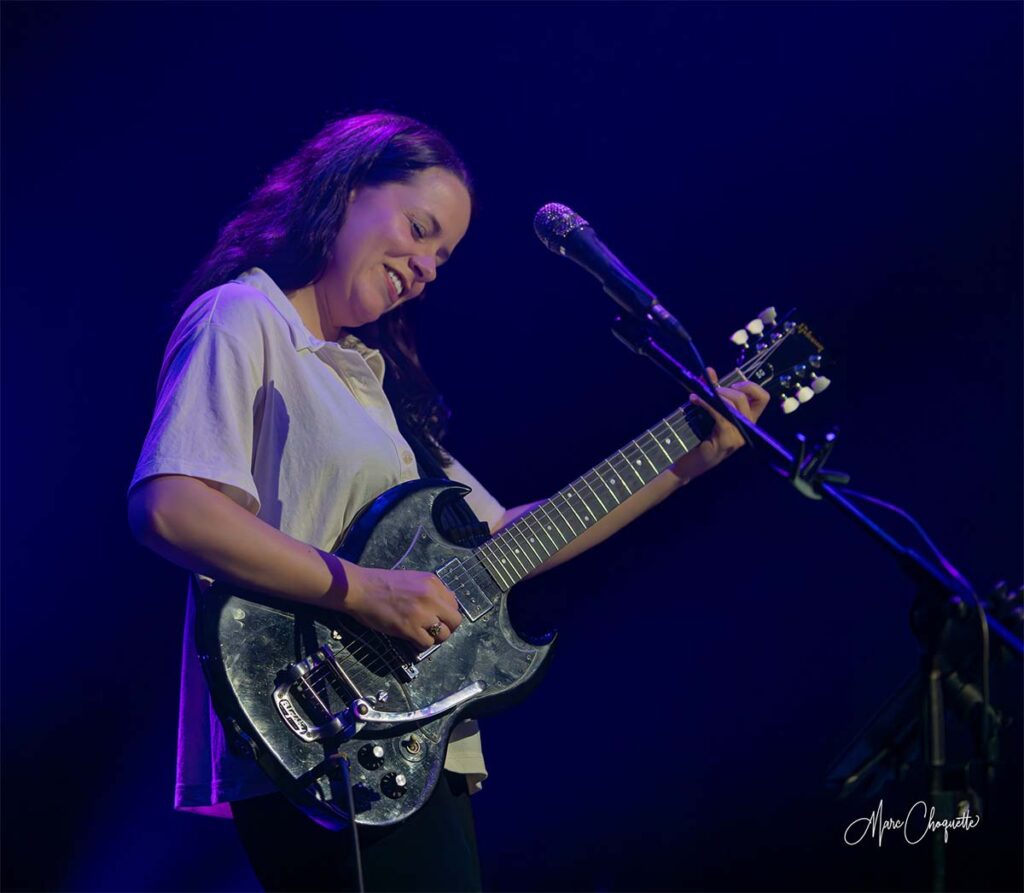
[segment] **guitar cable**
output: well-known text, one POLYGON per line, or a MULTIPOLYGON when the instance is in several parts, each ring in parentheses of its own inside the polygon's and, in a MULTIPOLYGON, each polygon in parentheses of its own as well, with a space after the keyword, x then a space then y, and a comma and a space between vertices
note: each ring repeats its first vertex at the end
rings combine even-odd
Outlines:
POLYGON ((981 737, 985 747, 984 762, 987 777, 993 768, 989 747, 990 725, 989 721, 990 701, 990 668, 991 650, 988 618, 983 604, 974 587, 944 555, 929 536, 922 525, 908 512, 901 508, 871 495, 843 487, 840 492, 873 504, 899 515, 909 522, 916 530, 945 571, 965 588, 976 607, 980 638, 980 666, 982 690, 981 737))
POLYGON ((365 887, 361 855, 358 827, 355 817, 355 808, 353 791, 351 783, 349 760, 344 755, 338 754, 337 765, 341 768, 344 778, 344 782, 350 819, 351 834, 356 874, 356 890, 360 893, 365 893, 365 887))

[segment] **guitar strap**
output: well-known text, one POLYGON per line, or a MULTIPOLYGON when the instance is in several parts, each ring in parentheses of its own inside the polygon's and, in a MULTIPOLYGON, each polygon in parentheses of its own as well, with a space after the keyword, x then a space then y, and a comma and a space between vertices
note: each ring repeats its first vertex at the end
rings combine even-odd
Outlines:
MULTIPOLYGON (((457 545, 473 549, 491 537, 488 525, 480 521, 462 496, 448 501, 440 509, 438 521, 441 533, 457 545)), ((403 424, 399 423, 399 429, 415 454, 420 477, 424 479, 449 479, 442 466, 426 448, 420 439, 411 433, 403 424)))

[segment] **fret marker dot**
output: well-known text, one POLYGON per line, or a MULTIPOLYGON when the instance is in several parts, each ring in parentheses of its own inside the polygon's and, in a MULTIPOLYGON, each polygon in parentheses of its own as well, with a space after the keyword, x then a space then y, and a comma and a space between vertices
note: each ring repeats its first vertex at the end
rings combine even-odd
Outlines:
POLYGON ((639 459, 637 459, 635 464, 639 466, 640 465, 642 465, 642 461, 639 459))
POLYGON ((517 548, 513 551, 517 554, 519 554, 520 550, 517 548))
POLYGON ((531 536, 529 541, 532 543, 536 542, 535 538, 531 536))
POLYGON ((501 561, 501 563, 507 563, 506 559, 504 558, 502 558, 501 561))
POLYGON ((551 525, 547 525, 547 528, 549 531, 552 530, 552 526, 551 525))
POLYGON ((614 478, 610 480, 610 482, 612 485, 616 485, 616 481, 614 478))
POLYGON ((671 443, 671 442, 670 438, 665 438, 664 442, 667 444, 671 443))

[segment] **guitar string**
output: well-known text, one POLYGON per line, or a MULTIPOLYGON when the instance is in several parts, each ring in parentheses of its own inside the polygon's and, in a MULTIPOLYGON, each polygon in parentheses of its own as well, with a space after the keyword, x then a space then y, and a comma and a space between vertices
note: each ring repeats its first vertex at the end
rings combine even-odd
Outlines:
MULTIPOLYGON (((548 553, 543 559, 533 546, 538 540, 530 535, 530 522, 539 511, 543 511, 551 519, 546 507, 551 504, 566 522, 566 526, 574 539, 581 535, 598 519, 585 523, 583 518, 579 519, 584 528, 578 533, 571 522, 557 506, 555 499, 561 496, 564 502, 566 490, 572 491, 586 506, 586 498, 577 493, 573 482, 565 488, 520 517, 501 532, 509 539, 517 537, 541 560, 536 564, 529 557, 529 551, 523 552, 512 544, 512 561, 519 564, 525 572, 520 576, 513 563, 510 572, 508 558, 499 557, 496 561, 493 551, 501 552, 501 544, 495 544, 493 538, 483 543, 474 550, 479 568, 467 567, 465 563, 460 564, 457 574, 450 579, 453 584, 464 583, 468 580, 478 585, 483 581, 491 580, 504 590, 504 581, 497 576, 506 576, 516 584, 560 549, 548 532, 547 536, 555 548, 552 552, 543 544, 543 537, 539 541, 541 548, 548 553), (514 557, 525 553, 527 562, 534 567, 528 567, 521 558, 514 557), (485 565, 485 560, 493 566, 493 572, 485 565), (526 530, 519 529, 521 524, 526 530)), ((625 449, 635 449, 650 461, 638 441, 645 436, 650 437, 664 452, 664 446, 653 433, 657 427, 664 425, 684 448, 684 454, 700 444, 700 438, 695 439, 693 444, 687 445, 674 427, 681 421, 686 423, 688 430, 683 434, 693 434, 692 420, 704 410, 691 404, 685 404, 633 440, 625 449)), ((623 476, 621 470, 615 468, 613 455, 576 479, 585 485, 602 506, 602 517, 609 513, 588 477, 593 474, 616 500, 616 506, 622 502, 597 468, 606 463, 621 481, 623 476)), ((738 369, 719 379, 719 386, 729 386, 748 377, 742 369, 738 369)), ((763 361, 763 356, 759 356, 745 364, 750 371, 763 361)), ((540 523, 539 527, 550 531, 552 526, 540 523)), ((560 527, 556 527, 560 535, 565 539, 564 533, 560 527)), ((591 514, 587 519, 597 514, 587 506, 591 514)), ((629 461, 621 449, 620 454, 629 461)), ((672 461, 672 457, 666 452, 666 456, 672 461)), ((644 486, 650 481, 643 481, 644 486)))
MULTIPOLYGON (((475 563, 465 562, 460 563, 458 573, 452 577, 450 582, 456 586, 470 581, 478 585, 489 580, 497 583, 501 587, 503 582, 495 579, 495 575, 490 572, 485 563, 484 559, 488 560, 498 572, 497 564, 506 562, 495 561, 495 555, 489 554, 484 549, 492 542, 488 541, 478 546, 471 557, 476 559, 475 563)), ((699 443, 698 439, 692 446, 687 447, 673 426, 682 421, 688 423, 698 414, 696 408, 689 405, 684 405, 640 435, 624 448, 646 457, 645 451, 638 441, 646 435, 658 443, 653 431, 660 426, 666 427, 681 443, 687 451, 699 443)), ((528 539, 532 542, 537 542, 536 536, 530 537, 530 523, 534 520, 534 515, 543 510, 551 521, 551 515, 547 510, 547 505, 552 504, 560 495, 564 501, 568 497, 564 496, 567 489, 575 494, 577 488, 571 483, 568 487, 549 499, 541 503, 534 509, 526 513, 506 528, 504 532, 510 532, 517 535, 522 539, 528 539), (521 525, 526 530, 518 530, 521 525)), ((384 669, 393 670, 393 667, 388 666, 389 662, 375 647, 357 637, 354 637, 356 644, 346 648, 350 657, 366 664, 368 668, 377 671, 384 669)), ((608 482, 598 469, 602 465, 607 465, 620 481, 624 476, 621 469, 617 469, 615 465, 615 459, 613 455, 586 472, 577 479, 587 486, 600 504, 600 498, 593 485, 588 478, 592 476, 601 482, 608 491, 610 496, 615 499, 618 506, 623 501, 611 487, 608 482)), ((543 539, 540 540, 540 546, 547 554, 543 559, 537 550, 533 549, 541 563, 559 550, 554 538, 548 534, 548 538, 556 548, 552 552, 543 543, 543 539)), ((572 524, 567 521, 566 526, 575 540, 583 531, 577 533, 572 524)), ((507 568, 503 571, 511 580, 517 573, 509 574, 507 568)), ((610 511, 602 504, 602 517, 610 511)), ((619 451, 623 458, 628 462, 629 458, 624 451, 619 451)), ((578 497, 586 505, 586 498, 576 493, 578 497)), ((524 564, 524 569, 527 573, 534 568, 527 568, 524 564)), ((692 427, 688 424, 691 429, 683 434, 692 434, 692 427)), ((562 530, 557 528, 559 533, 565 538, 562 530)), ((540 566, 528 558, 529 563, 540 566)), ((538 526, 544 528, 544 524, 539 522, 538 526)), ((589 525, 584 525, 583 530, 588 529, 589 525)), ((666 453, 669 459, 673 458, 666 453)), ((552 529, 548 524, 547 529, 552 529)), ((660 443, 659 447, 664 450, 660 443)), ((492 546, 491 552, 495 551, 492 546)))
POLYGON ((353 644, 342 645, 349 656, 362 663, 372 672, 386 671, 391 674, 395 669, 388 660, 387 651, 395 649, 385 640, 383 634, 362 625, 367 635, 377 641, 367 641, 362 635, 349 629, 347 623, 338 624, 347 631, 353 640, 353 644))
MULTIPOLYGON (((645 435, 653 438, 657 443, 657 438, 653 435, 653 431, 660 425, 665 425, 678 440, 682 441, 682 439, 672 425, 678 425, 679 421, 685 421, 691 430, 683 432, 686 434, 693 434, 692 427, 689 423, 699 414, 698 408, 688 405, 680 408, 633 440, 625 449, 639 452, 640 455, 645 456, 647 455, 637 441, 641 440, 645 435), (675 418, 681 414, 682 419, 675 418)), ((478 560, 478 564, 482 565, 482 572, 475 569, 466 568, 465 564, 460 566, 460 572, 452 578, 452 583, 464 582, 468 579, 478 584, 482 581, 491 579, 504 589, 502 581, 496 578, 495 574, 491 573, 484 564, 483 560, 478 560)), ((529 534, 515 528, 521 524, 528 528, 529 522, 537 511, 544 509, 546 512, 546 506, 553 503, 560 496, 565 499, 564 493, 569 489, 574 489, 571 483, 569 487, 565 488, 554 496, 542 502, 534 509, 526 513, 511 524, 501 532, 495 536, 511 531, 521 537, 529 534)), ((601 465, 607 464, 615 475, 621 480, 624 476, 621 470, 616 468, 614 454, 598 465, 581 475, 577 480, 581 481, 596 494, 593 490, 593 486, 588 479, 592 475, 599 480, 609 491, 609 493, 617 498, 617 494, 612 490, 605 479, 597 469, 601 465)), ((495 551, 493 538, 476 547, 475 551, 479 552, 494 565, 496 570, 498 570, 498 564, 506 566, 500 569, 509 577, 520 576, 520 579, 513 582, 513 585, 521 581, 522 577, 539 565, 531 560, 530 562, 534 567, 525 569, 526 573, 519 575, 517 571, 509 572, 507 569, 508 561, 495 560, 494 556, 490 554, 486 551, 486 547, 491 543, 491 552, 495 551)), ((577 532, 571 522, 567 521, 565 525, 568 529, 574 539, 581 535, 582 532, 589 528, 590 524, 583 524, 582 518, 580 522, 583 526, 583 531, 577 532)), ((687 453, 700 443, 700 439, 696 439, 691 445, 685 447, 687 453)), ((578 494, 577 495, 586 505, 586 499, 578 494)), ((546 557, 549 557, 559 550, 557 548, 546 557)), ((588 507, 592 517, 595 513, 588 507)), ((543 545, 541 540, 541 545, 544 550, 549 551, 543 545)), ((644 485, 650 482, 644 480, 644 485)), ((624 500, 618 500, 620 504, 624 500)), ((558 533, 562 534, 561 528, 558 533)), ((659 442, 659 447, 663 448, 659 442)), ((549 536, 554 544, 554 540, 549 536)))
MULTIPOLYGON (((348 631, 353 638, 353 643, 344 646, 349 658, 365 666, 368 671, 381 674, 392 673, 397 669, 382 651, 388 650, 380 648, 380 642, 371 643, 348 631)), ((459 571, 450 581, 456 588, 468 580, 480 585, 483 581, 494 580, 494 576, 487 568, 483 559, 487 558, 494 564, 494 557, 483 552, 484 543, 478 548, 481 554, 471 554, 475 562, 462 562, 459 566, 459 571)), ((697 412, 690 412, 690 406, 685 406, 678 409, 627 445, 625 449, 646 457, 645 449, 637 442, 645 435, 657 441, 653 431, 660 426, 665 426, 686 447, 673 425, 681 421, 675 417, 682 415, 682 421, 689 421, 697 412)), ((562 496, 563 500, 567 498, 564 490, 515 521, 506 531, 521 525, 526 529, 513 531, 522 538, 530 533, 530 523, 535 512, 542 511, 551 519, 546 507, 547 503, 553 503, 558 496, 562 496)), ((590 489, 600 503, 600 498, 588 478, 592 475, 599 480, 608 490, 610 495, 621 503, 617 496, 596 466, 577 479, 590 489)), ((315 685, 337 675, 328 663, 323 663, 308 674, 307 678, 315 685)), ((606 464, 619 479, 623 479, 622 469, 616 469, 614 455, 600 464, 606 464)), ((575 538, 579 535, 568 521, 566 525, 575 538)), ((550 555, 555 554, 547 549, 541 540, 541 548, 550 555)), ((624 451, 619 451, 624 459, 629 462, 629 458, 624 451)), ((571 483, 568 488, 572 492, 576 492, 575 486, 571 483)), ((586 499, 577 493, 578 498, 586 505, 586 499)), ((557 544, 549 534, 549 538, 558 551, 557 544)), ((541 559, 540 553, 534 548, 534 553, 541 559)), ((692 435, 692 430, 684 433, 692 435)), ((602 505, 607 515, 608 510, 602 505)), ((560 528, 559 533, 565 538, 560 528)), ((379 633, 374 638, 381 638, 379 633)), ((532 541, 537 542, 535 536, 532 541)))
MULTIPOLYGON (((665 453, 670 462, 675 461, 662 445, 654 434, 655 429, 663 425, 678 439, 686 454, 701 442, 698 437, 690 447, 673 427, 681 421, 687 423, 688 430, 684 434, 694 434, 691 422, 699 413, 699 408, 688 404, 679 408, 633 440, 624 449, 616 452, 628 463, 630 461, 624 450, 634 450, 649 459, 638 441, 645 436, 651 438, 665 453), (675 417, 682 415, 681 420, 675 417)), ((526 536, 530 544, 538 542, 537 537, 530 537, 530 523, 538 512, 544 512, 547 521, 553 520, 546 506, 551 505, 566 522, 566 526, 574 539, 581 535, 591 525, 585 525, 579 534, 574 530, 573 526, 555 503, 555 498, 562 497, 563 501, 567 500, 566 489, 577 496, 586 507, 586 498, 577 493, 573 482, 513 522, 503 533, 515 534, 522 538, 526 536), (515 529, 521 525, 525 527, 526 531, 515 529)), ((349 658, 364 666, 368 671, 382 675, 386 672, 393 673, 397 668, 392 665, 387 655, 382 653, 370 643, 349 631, 353 638, 355 644, 344 646, 349 658)), ((493 556, 484 552, 484 548, 493 542, 489 540, 474 549, 471 557, 476 559, 474 566, 468 566, 466 562, 460 562, 458 573, 450 580, 455 586, 468 580, 479 585, 485 581, 492 581, 504 589, 502 581, 497 579, 484 562, 485 558, 494 565, 494 571, 499 572, 493 556)), ((602 508, 602 517, 611 512, 603 503, 587 476, 594 475, 605 486, 610 496, 616 500, 616 506, 622 502, 617 491, 616 493, 598 470, 601 465, 607 465, 620 481, 624 476, 621 470, 615 467, 614 454, 576 479, 586 486, 602 508)), ((315 692, 317 686, 327 682, 332 678, 340 682, 338 675, 326 661, 306 676, 315 692)), ((720 386, 728 386, 745 377, 742 371, 738 370, 719 380, 720 386)), ((547 537, 554 548, 553 552, 548 549, 540 539, 540 545, 549 558, 561 549, 552 536, 548 532, 547 537)), ((500 571, 516 584, 522 580, 514 580, 515 572, 509 573, 506 567, 500 571)), ((542 564, 546 558, 541 558, 540 552, 531 545, 531 549, 542 564)), ((553 527, 537 520, 540 528, 550 531, 553 527)), ((555 528, 564 540, 565 535, 561 528, 557 526, 555 528)), ((648 483, 642 476, 638 475, 642 483, 640 489, 648 483)), ((622 481, 631 496, 634 492, 622 481)), ((383 640, 381 634, 376 633, 374 637, 383 640)), ((591 513, 590 517, 597 514, 587 506, 591 513)), ((492 544, 491 553, 497 549, 492 544)), ((533 563, 527 552, 528 562, 533 563)), ((751 366, 756 365, 756 361, 752 361, 751 366)), ((391 646, 391 652, 396 650, 391 646)), ((500 562, 507 565, 507 561, 500 562)), ((596 519, 590 523, 596 523, 596 519)))
MULTIPOLYGON (((492 581, 505 591, 509 589, 503 577, 511 580, 513 586, 560 549, 549 531, 538 538, 538 530, 552 530, 552 525, 565 540, 564 527, 574 540, 610 510, 595 513, 573 484, 523 515, 503 530, 505 543, 495 543, 493 538, 476 547, 472 556, 477 561, 460 563, 458 570, 447 582, 453 590, 469 581, 483 588, 480 584, 492 581), (574 493, 590 513, 585 515, 586 521, 573 511, 580 521, 575 526, 560 509, 556 501, 560 498, 566 506, 570 506, 568 493, 574 493), (548 507, 554 508, 563 519, 564 524, 559 524, 548 507), (550 550, 542 541, 545 534, 555 548, 550 550), (530 558, 527 547, 537 555, 539 562, 530 558), (547 555, 541 556, 534 544, 538 544, 547 555), (540 513, 552 524, 545 525, 540 513), (518 562, 522 571, 515 567, 518 562)), ((598 497, 590 478, 598 479, 618 506, 623 500, 596 467, 576 479, 598 497)), ((615 458, 604 461, 618 480, 624 480, 623 468, 616 466, 615 458)), ((639 444, 633 443, 625 448, 643 457, 647 455, 639 444)), ((678 433, 668 426, 674 437, 680 441, 678 433)), ((695 441, 686 451, 697 445, 700 441, 695 441)))
MULTIPOLYGON (((465 563, 460 564, 459 571, 450 581, 454 584, 463 583, 469 580, 479 585, 481 581, 492 580, 504 589, 504 581, 497 577, 503 575, 514 581, 513 586, 547 558, 542 558, 539 563, 534 563, 527 552, 527 560, 535 567, 527 568, 521 559, 516 559, 526 572, 517 580, 513 579, 519 575, 513 564, 511 573, 508 568, 509 561, 499 557, 496 561, 493 551, 501 551, 500 545, 495 545, 491 539, 476 548, 479 568, 467 567, 465 563), (494 573, 488 568, 485 559, 494 567, 494 573), (490 544, 491 549, 485 548, 490 544)), ((646 458, 646 453, 638 442, 646 435, 651 438, 664 452, 664 447, 653 432, 660 426, 666 427, 684 448, 684 453, 688 452, 700 444, 701 440, 697 437, 692 444, 688 445, 674 428, 682 421, 687 423, 688 431, 684 431, 685 436, 693 434, 692 421, 703 409, 687 403, 634 439, 625 449, 634 449, 646 458)), ((567 501, 566 490, 574 494, 586 505, 586 498, 577 493, 574 483, 518 518, 500 533, 507 533, 509 540, 514 536, 530 543, 538 542, 535 537, 530 537, 530 523, 538 512, 543 511, 552 520, 546 506, 552 505, 566 521, 566 525, 574 539, 580 535, 595 521, 583 525, 583 530, 577 533, 572 524, 558 508, 555 499, 559 497, 567 501), (521 524, 526 530, 518 529, 521 524)), ((621 470, 616 469, 614 455, 576 479, 583 483, 601 504, 600 497, 589 479, 591 475, 600 480, 618 505, 622 502, 611 488, 598 468, 605 463, 620 480, 623 476, 621 470)), ((720 386, 728 386, 743 379, 744 373, 738 370, 718 380, 720 386)), ((548 559, 560 549, 548 532, 548 538, 556 548, 552 552, 543 543, 543 537, 539 542, 548 559)), ((602 505, 602 517, 610 511, 602 505)), ((564 534, 560 527, 555 527, 564 540, 564 534)), ((521 554, 513 544, 513 555, 521 554)), ((531 549, 540 558, 539 552, 531 545, 531 549)), ((618 452, 628 461, 624 451, 618 452)), ((675 462, 670 455, 666 452, 666 457, 675 462)), ((538 526, 545 529, 542 521, 538 526)), ((546 529, 551 531, 551 526, 547 525, 546 529)), ((756 365, 756 361, 752 361, 751 366, 756 365)), ((644 481, 643 486, 650 482, 644 481)), ((596 514, 590 509, 592 515, 596 514)))
MULTIPOLYGON (((461 564, 458 572, 450 581, 456 584, 469 580, 478 585, 483 581, 491 579, 504 589, 503 581, 496 578, 484 562, 484 558, 494 566, 494 571, 513 579, 513 586, 534 569, 557 552, 559 548, 549 533, 548 538, 556 548, 552 551, 543 545, 543 537, 540 541, 541 548, 549 554, 542 558, 532 544, 538 542, 537 538, 530 536, 530 523, 536 513, 542 510, 548 515, 546 505, 552 505, 566 521, 566 525, 574 540, 598 520, 590 521, 591 517, 597 514, 587 505, 590 514, 585 518, 579 519, 583 529, 577 532, 571 522, 558 508, 554 501, 560 496, 565 502, 567 489, 576 495, 586 507, 587 500, 577 492, 573 483, 519 518, 502 531, 510 539, 518 536, 524 545, 528 545, 541 561, 535 563, 529 556, 529 551, 525 552, 527 561, 534 567, 527 567, 523 560, 515 557, 523 553, 512 544, 512 560, 520 565, 525 572, 521 577, 513 564, 511 573, 508 568, 509 559, 500 557, 495 561, 494 551, 501 551, 500 544, 494 544, 492 539, 478 546, 475 551, 479 553, 478 563, 482 568, 467 568, 465 564, 461 564), (514 580, 515 576, 520 576, 520 580, 514 580), (520 525, 526 529, 521 531, 520 525), (489 542, 491 547, 487 549, 489 542)), ((638 442, 644 435, 650 437, 663 452, 665 447, 653 433, 655 429, 662 425, 666 427, 684 448, 684 453, 691 450, 700 443, 699 437, 692 445, 687 445, 674 427, 681 421, 687 423, 688 430, 683 434, 693 434, 691 421, 704 410, 687 403, 634 439, 625 449, 635 449, 649 461, 649 458, 638 442)), ((597 469, 600 465, 607 464, 615 475, 621 480, 623 476, 621 470, 615 468, 613 455, 576 479, 586 486, 602 506, 601 516, 607 515, 609 511, 601 502, 600 497, 589 479, 590 474, 598 479, 616 500, 616 506, 622 501, 597 469)), ((737 371, 719 380, 719 385, 728 386, 743 378, 743 372, 737 371)), ((565 538, 563 531, 557 528, 560 535, 565 538)), ((666 452, 666 456, 672 461, 672 457, 666 452)), ((545 529, 545 525, 541 522, 540 527, 545 529)), ((552 530, 549 524, 546 529, 552 530)))
MULTIPOLYGON (((308 673, 305 678, 316 691, 319 684, 321 687, 320 692, 326 694, 323 688, 322 683, 333 680, 342 684, 346 685, 345 681, 335 672, 328 662, 324 662, 308 673)), ((393 674, 397 668, 388 666, 386 669, 389 674, 393 674)), ((342 658, 346 656, 352 657, 353 653, 349 650, 348 655, 336 655, 336 659, 342 658)), ((374 656, 383 659, 381 655, 375 653, 374 656)), ((346 670, 352 675, 351 670, 351 666, 346 670)))
MULTIPOLYGON (((633 440, 623 449, 635 451, 646 457, 645 451, 638 441, 646 435, 664 451, 664 448, 653 432, 660 426, 666 427, 680 442, 686 452, 700 443, 699 439, 691 446, 687 446, 674 427, 681 421, 686 423, 691 430, 683 434, 692 434, 691 420, 698 414, 697 408, 687 404, 679 408, 633 440)), ((546 526, 533 517, 542 510, 551 519, 546 505, 553 504, 558 497, 567 500, 566 489, 574 494, 586 505, 588 499, 576 492, 574 482, 519 518, 505 529, 504 533, 517 535, 525 542, 534 543, 538 542, 536 536, 531 536, 530 522, 536 520, 541 529, 552 530, 551 525, 546 526), (518 529, 521 525, 525 530, 518 529)), ((484 548, 493 542, 489 540, 477 547, 471 557, 476 559, 475 563, 462 562, 456 575, 450 581, 456 585, 470 581, 477 584, 490 580, 503 586, 488 569, 484 561, 486 559, 498 569, 494 556, 485 552, 484 548)), ((346 647, 349 656, 364 665, 372 671, 393 670, 387 658, 376 647, 353 635, 355 645, 346 647)), ((620 481, 624 476, 621 469, 616 468, 614 454, 576 479, 586 486, 602 507, 602 517, 611 511, 603 504, 597 491, 589 479, 591 475, 601 482, 608 491, 610 497, 616 500, 616 507, 623 501, 598 469, 602 465, 607 465, 620 481)), ((549 532, 548 537, 555 549, 550 551, 543 543, 543 538, 539 541, 541 549, 548 554, 543 558, 537 549, 530 547, 541 563, 561 549, 549 532)), ((591 525, 584 525, 583 530, 577 533, 571 523, 567 520, 565 525, 575 539, 591 525)), ((720 384, 727 385, 740 376, 729 375, 720 380, 720 384)), ((537 566, 527 553, 527 560, 534 568, 523 567, 527 574, 537 566)), ((509 573, 506 567, 503 571, 511 580, 518 572, 509 573)), ((623 450, 618 452, 628 462, 629 458, 623 450)), ((587 506, 591 513, 587 518, 597 514, 587 506)), ((561 528, 557 527, 559 534, 565 537, 561 528)), ((674 461, 667 451, 666 456, 670 461, 674 461)), ((650 482, 644 481, 643 486, 650 482)), ((324 667, 325 672, 330 667, 324 667)))
MULTIPOLYGON (((349 662, 354 661, 364 667, 370 672, 383 677, 393 674, 396 668, 389 665, 385 657, 376 651, 372 651, 369 655, 365 654, 360 655, 355 651, 346 647, 344 652, 340 654, 335 654, 335 659, 341 664, 345 658, 349 658, 349 662), (376 667, 371 661, 376 659, 376 667)), ((324 679, 336 678, 344 684, 344 680, 340 678, 328 661, 324 661, 303 677, 314 683, 320 682, 324 679)))
MULTIPOLYGON (((691 421, 704 410, 690 404, 685 404, 633 440, 625 449, 637 449, 644 457, 649 459, 638 441, 646 435, 652 439, 663 452, 664 447, 658 438, 652 433, 660 426, 665 426, 680 443, 684 450, 684 454, 700 444, 700 438, 695 439, 692 444, 686 444, 674 427, 682 421, 687 423, 688 430, 683 434, 694 434, 691 421), (681 419, 677 418, 681 414, 681 419)), ((587 500, 577 492, 574 483, 518 518, 501 533, 508 533, 510 538, 514 535, 531 544, 538 541, 535 537, 530 537, 529 523, 540 510, 550 517, 546 507, 552 504, 566 522, 566 526, 572 534, 574 539, 591 526, 597 519, 587 524, 580 518, 583 530, 578 533, 570 521, 558 508, 554 501, 560 495, 566 501, 566 490, 572 491, 586 506, 587 500), (521 523, 525 527, 525 531, 517 529, 521 523)), ((493 546, 490 550, 484 551, 489 543, 493 543, 493 539, 480 545, 476 550, 483 556, 477 562, 483 566, 483 573, 479 573, 474 569, 466 569, 465 565, 460 565, 460 573, 452 578, 452 582, 464 582, 469 579, 478 584, 489 577, 495 581, 498 585, 503 587, 503 581, 496 578, 495 574, 489 571, 483 559, 487 559, 494 566, 494 570, 511 578, 518 575, 513 564, 511 573, 508 569, 508 560, 496 559, 489 553, 501 548, 493 546)), ((598 468, 602 465, 608 465, 620 480, 624 477, 621 471, 614 466, 614 455, 577 478, 587 487, 602 506, 602 517, 610 512, 604 505, 589 478, 592 475, 599 480, 609 492, 610 496, 616 500, 616 506, 624 500, 619 499, 619 494, 611 488, 598 468)), ((728 386, 741 380, 746 377, 742 370, 737 370, 719 379, 719 386, 728 386)), ((539 562, 541 563, 561 549, 548 532, 547 537, 555 548, 553 552, 543 545, 543 538, 539 541, 542 549, 549 554, 539 562)), ((526 552, 527 558, 534 567, 526 568, 521 559, 515 559, 523 567, 527 574, 540 564, 533 563, 526 552)), ((542 529, 552 530, 550 525, 545 526, 542 521, 538 526, 542 529)), ((747 364, 752 368, 760 361, 756 359, 747 364)), ((564 534, 560 527, 556 527, 560 535, 565 538, 564 534)), ((521 554, 513 545, 513 555, 521 554)), ((619 453, 628 461, 630 461, 620 449, 619 453)), ((532 551, 540 557, 539 553, 531 546, 532 551)), ((675 461, 667 452, 666 455, 671 461, 675 461)), ((643 487, 648 483, 641 478, 643 487)), ((592 515, 596 514, 587 506, 592 515)), ((513 585, 521 581, 515 579, 513 585)))
MULTIPOLYGON (((694 434, 690 421, 699 414, 698 408, 688 404, 679 408, 634 439, 624 449, 617 452, 628 463, 629 459, 624 450, 634 450, 646 458, 646 454, 638 441, 645 436, 650 437, 665 453, 670 462, 675 461, 663 447, 653 432, 660 426, 665 426, 684 448, 684 455, 700 443, 698 438, 691 446, 687 446, 673 426, 681 421, 686 422, 689 429, 683 434, 694 434), (682 415, 681 420, 675 417, 682 415)), ((614 454, 576 479, 586 485, 603 509, 602 516, 606 515, 623 501, 597 469, 602 465, 607 465, 621 481, 624 476, 621 470, 615 468, 614 454), (607 509, 593 485, 587 478, 591 475, 600 480, 616 503, 613 509, 607 509)), ((372 673, 383 675, 394 672, 397 668, 390 665, 388 657, 368 642, 349 631, 354 641, 353 645, 343 645, 348 657, 372 673)), ((487 568, 479 554, 491 541, 489 540, 477 547, 471 557, 476 558, 475 567, 468 567, 465 562, 459 564, 459 573, 452 578, 451 582, 456 585, 470 580, 478 585, 484 581, 490 580, 502 585, 487 568)), ((523 538, 526 534, 522 531, 513 529, 521 524, 526 527, 529 534, 529 524, 535 514, 542 511, 551 519, 546 507, 561 495, 563 500, 568 498, 564 495, 567 489, 575 494, 586 507, 586 498, 577 493, 574 483, 570 483, 567 487, 518 518, 502 532, 512 531, 523 538)), ((315 692, 320 685, 320 695, 327 696, 327 683, 332 680, 343 682, 327 661, 315 668, 305 677, 315 692)), ((540 541, 541 548, 548 553, 547 559, 561 549, 549 532, 548 537, 555 549, 551 551, 540 541)), ((555 505, 555 507, 566 521, 566 526, 575 539, 591 526, 586 524, 579 534, 574 530, 572 525, 555 505)), ((720 385, 727 386, 740 378, 740 375, 730 375, 720 380, 720 385)), ((531 549, 542 564, 544 560, 536 549, 531 549)), ((483 555, 493 563, 493 555, 483 555)), ((564 540, 564 534, 560 528, 556 528, 564 540)), ((642 485, 640 489, 648 483, 641 477, 642 485)), ((346 655, 335 655, 336 661, 346 655)), ((630 495, 634 493, 623 483, 630 495)), ((504 572, 512 579, 513 575, 508 573, 507 568, 504 572)), ((533 543, 538 541, 533 537, 529 541, 533 543)), ((588 506, 591 514, 588 518, 595 514, 588 506)), ((544 524, 540 522, 539 527, 544 528, 544 524)), ((548 525, 546 529, 550 531, 552 526, 548 525)), ((379 632, 373 637, 380 638, 379 632)), ((512 585, 521 581, 515 580, 512 585)))

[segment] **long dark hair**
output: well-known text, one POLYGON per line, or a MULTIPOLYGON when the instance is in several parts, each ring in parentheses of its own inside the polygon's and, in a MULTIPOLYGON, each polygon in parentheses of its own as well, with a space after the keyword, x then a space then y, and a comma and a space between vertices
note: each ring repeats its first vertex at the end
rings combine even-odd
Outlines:
MULTIPOLYGON (((466 167, 450 143, 441 134, 415 119, 384 111, 375 111, 332 121, 288 159, 277 166, 236 215, 222 229, 211 252, 196 269, 178 298, 182 308, 206 291, 232 279, 254 266, 263 268, 284 292, 313 284, 324 272, 331 249, 344 220, 349 193, 356 188, 410 180, 418 171, 441 166, 460 179, 472 196, 471 181, 466 167)), ((389 367, 384 386, 401 426, 415 436, 442 466, 450 463, 440 446, 450 413, 442 397, 423 370, 417 351, 408 307, 402 306, 355 332, 363 341, 381 351, 389 367)))

